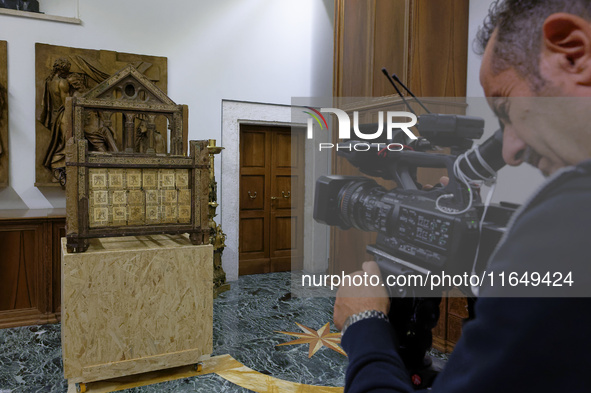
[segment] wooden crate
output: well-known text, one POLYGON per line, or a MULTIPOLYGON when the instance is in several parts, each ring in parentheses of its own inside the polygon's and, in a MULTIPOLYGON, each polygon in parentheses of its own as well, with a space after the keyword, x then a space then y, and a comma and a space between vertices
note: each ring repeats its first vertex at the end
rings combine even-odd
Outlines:
POLYGON ((211 245, 193 246, 187 235, 156 235, 152 236, 92 239, 86 253, 67 253, 66 239, 62 239, 62 343, 64 374, 70 383, 90 382, 196 363, 211 354, 213 334, 213 298, 212 294, 213 250, 211 245))

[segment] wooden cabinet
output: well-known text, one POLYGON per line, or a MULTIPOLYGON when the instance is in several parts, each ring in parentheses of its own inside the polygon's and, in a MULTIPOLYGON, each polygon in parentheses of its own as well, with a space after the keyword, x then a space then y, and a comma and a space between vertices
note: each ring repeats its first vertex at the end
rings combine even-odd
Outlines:
POLYGON ((51 210, 14 210, 0 211, 0 328, 49 323, 59 322, 61 301, 60 292, 60 238, 65 235, 65 209, 55 209, 51 210))
MULTIPOLYGON (((432 111, 463 114, 465 110, 465 103, 461 98, 453 101, 438 99, 442 97, 465 97, 467 72, 469 0, 335 0, 335 39, 333 96, 338 97, 359 97, 350 101, 347 110, 358 111, 361 119, 364 113, 375 112, 386 106, 406 110, 398 96, 382 72, 383 67, 394 73, 419 97, 432 97, 424 99, 432 111), (380 97, 369 104, 363 97, 380 97)), ((331 233, 330 269, 332 274, 348 273, 359 269, 362 262, 371 258, 365 251, 366 244, 375 243, 375 234, 354 229, 343 231, 332 228, 331 233)), ((465 298, 451 298, 443 299, 441 306, 441 319, 434 333, 434 344, 439 350, 450 351, 461 334, 462 319, 467 315, 465 298)), ((332 167, 335 174, 356 176, 363 175, 344 159, 333 156, 332 167)), ((418 174, 419 181, 424 184, 436 184, 443 173, 437 169, 421 169, 418 174)), ((376 179, 380 184, 389 189, 396 185, 376 179)), ((369 114, 363 120, 369 122, 376 122, 369 114)))
POLYGON ((460 338, 462 333, 462 329, 464 321, 469 316, 467 299, 463 296, 459 290, 455 288, 445 292, 440 307, 440 318, 437 325, 433 330, 433 347, 444 353, 451 352, 460 338))
MULTIPOLYGON (((382 72, 384 66, 391 73, 395 73, 418 97, 423 98, 433 112, 464 114, 466 104, 461 100, 443 100, 442 97, 466 97, 468 38, 468 0, 336 0, 335 5, 335 40, 333 93, 335 97, 354 97, 347 100, 347 110, 358 111, 362 122, 375 122, 374 114, 386 107, 396 110, 406 110, 401 100, 382 72), (369 102, 364 97, 381 97, 369 102)), ((336 274, 342 271, 349 273, 358 270, 361 263, 371 257, 365 253, 366 245, 375 242, 375 234, 352 229, 344 231, 333 228, 331 232, 331 273, 336 274)), ((340 175, 365 176, 346 160, 333 154, 332 161, 333 172, 340 175)), ((436 184, 445 171, 419 168, 419 182, 426 184, 436 184)), ((374 179, 388 190, 395 187, 395 183, 374 179)), ((337 143, 335 132, 333 143, 337 143)))

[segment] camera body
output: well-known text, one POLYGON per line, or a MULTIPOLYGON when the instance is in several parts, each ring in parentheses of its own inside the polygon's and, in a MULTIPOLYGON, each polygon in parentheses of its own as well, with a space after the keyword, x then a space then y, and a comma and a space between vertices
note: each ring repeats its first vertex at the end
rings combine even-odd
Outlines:
MULTIPOLYGON (((336 152, 367 175, 396 181, 397 187, 388 191, 371 178, 332 175, 319 177, 316 183, 314 207, 314 219, 319 222, 344 229, 352 227, 365 231, 377 232, 376 243, 366 247, 379 265, 383 275, 429 275, 443 272, 448 275, 459 275, 483 272, 489 257, 504 233, 505 228, 516 206, 491 205, 484 209, 478 190, 471 186, 475 180, 495 179, 496 171, 505 164, 502 158, 502 134, 501 129, 479 146, 468 151, 473 144, 473 139, 482 137, 484 121, 479 118, 456 115, 427 114, 420 116, 418 126, 421 137, 414 141, 409 141, 400 133, 394 135, 392 140, 376 141, 363 151, 353 148, 361 142, 352 140, 340 143, 336 152), (416 173, 419 168, 447 168, 449 183, 426 190, 416 181, 416 173), (434 146, 432 144, 451 148, 451 154, 427 153, 434 146), (402 150, 392 151, 382 147, 391 143, 406 147, 402 150)), ((429 386, 436 374, 425 356, 432 343, 431 329, 437 325, 442 290, 449 289, 441 285, 434 291, 428 286, 388 287, 392 299, 390 313, 400 346, 399 353, 411 375, 418 374, 424 382, 416 388, 429 386)), ((460 288, 469 298, 469 304, 473 304, 471 287, 460 288)), ((375 129, 375 125, 367 125, 369 129, 375 129)))
POLYGON ((374 231, 378 234, 376 244, 368 247, 368 252, 375 256, 384 274, 428 273, 444 271, 455 274, 470 270, 474 261, 479 234, 477 209, 473 208, 459 215, 451 215, 436 209, 436 199, 445 193, 444 188, 428 191, 397 189, 387 190, 380 186, 373 180, 362 177, 322 176, 317 180, 314 209, 314 218, 319 222, 345 229, 353 227, 366 231, 374 231))
MULTIPOLYGON (((384 274, 400 275, 416 273, 426 275, 443 272, 454 275, 483 270, 487 260, 501 236, 505 226, 514 210, 512 206, 491 205, 487 208, 486 217, 483 221, 484 208, 478 192, 465 179, 484 179, 483 173, 493 174, 505 164, 502 158, 502 134, 500 130, 478 147, 466 153, 473 143, 472 139, 481 137, 485 121, 479 118, 455 115, 428 114, 419 117, 419 131, 427 136, 410 143, 401 133, 395 135, 393 141, 408 148, 400 151, 379 150, 381 143, 374 143, 377 148, 359 152, 352 148, 358 142, 348 141, 339 144, 338 153, 367 175, 396 181, 398 187, 387 190, 369 178, 332 175, 317 178, 314 205, 314 217, 316 221, 343 229, 354 227, 360 230, 378 232, 376 244, 367 247, 367 251, 374 256, 384 274), (416 169, 421 168, 446 168, 449 178, 447 185, 424 190, 416 181, 416 169), (425 151, 434 145, 429 140, 436 140, 437 144, 451 148, 452 154, 429 153, 425 151)), ((432 296, 428 288, 397 288, 398 296, 432 296)), ((470 288, 459 288, 471 295, 470 288)))

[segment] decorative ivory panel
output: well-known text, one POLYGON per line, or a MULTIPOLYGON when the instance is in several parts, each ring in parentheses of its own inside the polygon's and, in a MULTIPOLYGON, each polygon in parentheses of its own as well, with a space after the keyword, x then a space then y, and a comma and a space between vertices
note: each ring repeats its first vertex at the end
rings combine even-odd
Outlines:
POLYGON ((89 168, 89 228, 116 227, 130 225, 148 225, 164 223, 184 223, 189 224, 191 220, 191 191, 189 187, 189 169, 135 169, 125 168, 117 169, 89 168))

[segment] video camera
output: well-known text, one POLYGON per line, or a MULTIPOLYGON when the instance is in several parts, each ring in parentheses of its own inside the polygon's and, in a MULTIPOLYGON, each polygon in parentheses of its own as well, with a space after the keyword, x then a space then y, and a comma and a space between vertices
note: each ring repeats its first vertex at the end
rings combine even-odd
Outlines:
MULTIPOLYGON (((335 151, 366 175, 396 181, 397 187, 388 191, 371 178, 333 175, 317 178, 314 207, 314 220, 343 229, 354 227, 360 230, 378 232, 376 244, 367 247, 367 251, 374 256, 384 275, 435 274, 443 272, 452 275, 482 271, 516 206, 507 204, 484 206, 480 197, 479 188, 481 184, 492 185, 496 180, 496 172, 505 165, 502 155, 502 131, 498 130, 482 144, 473 147, 474 140, 481 138, 484 130, 484 120, 478 117, 429 113, 417 116, 420 137, 412 140, 403 131, 393 132, 391 140, 375 140, 371 143, 349 140, 339 143, 335 151), (425 189, 417 181, 417 168, 446 168, 449 180, 447 184, 425 189), (450 154, 428 152, 441 147, 450 148, 450 154), (396 150, 383 147, 393 145, 402 147, 396 150), (364 145, 363 149, 356 148, 360 144, 364 145)), ((396 287, 393 296, 432 296, 430 288, 396 287)), ((359 125, 359 131, 375 130, 376 124, 359 125)), ((463 287, 466 295, 472 296, 470 288, 463 287)))
MULTIPOLYGON (((375 257, 384 278, 388 275, 427 275, 441 273, 456 275, 484 271, 488 259, 494 250, 516 206, 507 204, 483 206, 478 189, 481 183, 492 185, 496 180, 496 172, 505 165, 502 155, 502 130, 497 131, 479 146, 472 147, 475 139, 482 138, 485 120, 477 117, 427 113, 417 117, 418 139, 412 140, 401 131, 392 135, 392 140, 375 140, 367 151, 357 151, 354 147, 360 141, 350 140, 338 143, 337 153, 367 175, 395 181, 397 188, 387 190, 368 177, 322 176, 316 182, 314 209, 314 220, 343 229, 353 227, 365 231, 377 232, 376 244, 367 246, 367 251, 375 257), (439 185, 427 190, 417 183, 417 168, 446 168, 450 182, 446 185, 439 185), (428 153, 436 147, 450 147, 450 154, 428 153), (398 152, 379 147, 393 143, 403 147, 398 152)), ((392 302, 390 314, 400 345, 400 354, 411 375, 416 374, 422 375, 422 382, 417 388, 429 387, 436 374, 429 371, 429 364, 425 362, 425 354, 432 344, 431 330, 438 322, 441 292, 434 293, 428 288, 413 286, 389 287, 392 302)), ((376 124, 359 125, 360 130, 375 130, 376 124)), ((461 289, 468 297, 474 297, 470 287, 466 286, 461 289)), ((437 287, 440 292, 448 288, 437 287)), ((390 79, 400 96, 404 98, 390 79)))
MULTIPOLYGON (((483 267, 502 234, 503 228, 514 210, 513 207, 494 205, 488 207, 486 220, 480 225, 484 209, 477 189, 470 184, 474 181, 493 181, 495 172, 505 165, 501 155, 502 135, 500 130, 478 147, 467 152, 466 146, 482 136, 484 121, 480 118, 456 115, 427 114, 419 116, 418 130, 421 135, 429 135, 429 139, 438 141, 438 146, 450 147, 455 154, 427 153, 433 144, 424 136, 414 141, 399 140, 406 137, 400 133, 396 135, 399 144, 406 147, 400 151, 380 150, 376 147, 361 152, 351 148, 357 141, 340 142, 337 154, 344 157, 367 175, 396 181, 398 187, 388 191, 368 177, 322 176, 316 182, 314 217, 316 221, 345 229, 352 227, 366 231, 378 232, 376 245, 367 246, 367 251, 374 256, 384 274, 402 275, 407 274, 428 274, 444 272, 455 275, 483 267), (416 169, 421 168, 446 168, 449 178, 448 185, 425 190, 416 183, 416 169)), ((420 288, 399 288, 397 296, 424 296, 428 293, 416 293, 420 288), (416 291, 407 295, 403 290, 416 291)))

